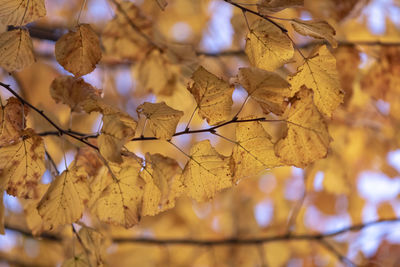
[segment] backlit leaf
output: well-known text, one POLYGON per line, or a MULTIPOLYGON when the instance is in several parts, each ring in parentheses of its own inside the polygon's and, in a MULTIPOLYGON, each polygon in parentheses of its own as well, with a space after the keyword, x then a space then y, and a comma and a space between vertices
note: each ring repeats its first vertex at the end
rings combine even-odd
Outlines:
POLYGON ((8 145, 18 141, 21 136, 23 130, 22 125, 23 127, 23 122, 28 112, 27 106, 24 106, 24 110, 22 110, 23 106, 19 100, 13 97, 12 97, 7 100, 7 104, 3 107, 0 107, 0 147, 8 145))
POLYGON ((312 92, 308 89, 304 88, 296 95, 298 99, 294 101, 289 112, 287 120, 287 126, 288 128, 286 136, 275 145, 275 151, 284 163, 302 168, 315 161, 326 156, 330 141, 330 137, 323 118, 313 103, 312 92))
POLYGON ((293 44, 286 34, 281 31, 278 27, 263 19, 258 19, 252 24, 246 40, 245 52, 248 57, 251 64, 256 67, 270 71, 272 71, 280 67, 291 60, 294 54, 293 44))
POLYGON ((182 111, 179 111, 172 108, 165 104, 165 102, 157 103, 153 103, 145 102, 144 104, 140 105, 137 109, 138 114, 144 114, 148 121, 148 125, 153 133, 157 138, 168 140, 171 139, 175 131, 180 118, 184 115, 182 111))
POLYGON ((299 68, 297 73, 290 79, 294 92, 298 91, 302 88, 303 84, 314 91, 314 102, 320 112, 330 117, 332 113, 343 100, 344 93, 341 90, 339 78, 336 66, 336 60, 324 44, 311 58, 306 59, 305 63, 299 68))
POLYGON ((39 203, 37 209, 43 220, 44 226, 47 229, 52 229, 60 225, 69 224, 77 221, 82 216, 85 204, 88 202, 89 196, 89 189, 88 185, 87 174, 80 169, 76 168, 74 161, 70 167, 70 169, 65 170, 61 175, 57 176, 50 186, 48 190, 39 203))
POLYGON ((199 111, 199 115, 203 118, 207 119, 208 124, 215 125, 228 120, 231 112, 231 108, 233 103, 232 99, 233 87, 228 83, 212 74, 202 67, 199 67, 194 73, 192 77, 193 83, 188 86, 188 90, 192 93, 197 103, 199 111))
POLYGON ((332 47, 336 48, 337 46, 337 42, 335 38, 334 37, 335 33, 336 33, 334 28, 325 21, 305 21, 297 19, 293 19, 291 23, 296 32, 297 32, 302 35, 314 37, 315 38, 324 39, 330 43, 332 47))
POLYGON ((238 124, 236 130, 236 139, 237 143, 233 150, 232 157, 235 164, 235 181, 241 178, 254 176, 258 174, 262 171, 271 168, 283 165, 280 159, 275 155, 274 148, 274 144, 271 140, 271 136, 264 129, 260 122, 247 122, 238 124))
POLYGON ((97 215, 101 221, 118 225, 121 225, 127 228, 131 227, 137 224, 140 219, 144 182, 139 177, 139 173, 142 167, 141 159, 134 155, 124 156, 121 166, 110 162, 110 170, 105 174, 112 177, 112 182, 105 188, 97 202, 97 215))
POLYGON ((245 88, 248 93, 250 97, 257 101, 260 105, 265 113, 273 112, 278 115, 282 115, 287 105, 287 98, 291 96, 291 92, 290 85, 287 81, 275 73, 266 71, 265 70, 251 67, 252 68, 240 68, 237 77, 238 82, 245 88))
POLYGON ((101 90, 96 89, 81 78, 76 78, 72 76, 61 76, 54 79, 50 87, 50 93, 56 103, 61 102, 69 106, 72 111, 78 112, 82 111, 82 103, 89 99, 96 99, 100 98, 101 90))
POLYGON ((0 66, 10 73, 14 71, 19 71, 35 62, 35 57, 33 53, 33 45, 28 30, 20 28, 9 31, 0 34, 0 66))
POLYGON ((279 12, 280 11, 287 8, 300 7, 304 5, 304 0, 259 0, 258 4, 257 2, 257 7, 259 12, 264 15, 268 15, 271 13, 279 12))
POLYGON ((27 24, 32 22, 46 15, 45 0, 0 0, 0 22, 6 25, 10 25, 19 26, 27 24))
POLYGON ((204 140, 193 145, 190 151, 190 159, 186 165, 183 172, 184 185, 186 186, 188 195, 198 201, 204 201, 212 199, 215 195, 215 194, 223 189, 228 188, 232 186, 232 175, 229 162, 229 157, 225 157, 217 152, 211 145, 209 140, 204 140))
POLYGON ((35 134, 32 129, 27 129, 22 134, 22 139, 18 142, 12 145, 0 147, 0 188, 5 188, 8 194, 24 198, 32 198, 35 194, 36 188, 45 170, 44 158, 45 154, 43 141, 41 137, 35 134))
POLYGON ((106 159, 115 162, 120 163, 122 162, 121 153, 121 149, 128 141, 134 137, 137 124, 135 120, 126 114, 120 113, 109 115, 103 115, 103 126, 101 130, 101 134, 98 139, 99 146, 100 152, 106 159))
POLYGON ((99 38, 95 32, 89 24, 79 24, 75 30, 64 35, 56 42, 55 49, 55 53, 58 63, 64 67, 68 71, 72 73, 77 77, 82 76, 91 72, 95 69, 96 65, 101 59, 102 55, 99 38))

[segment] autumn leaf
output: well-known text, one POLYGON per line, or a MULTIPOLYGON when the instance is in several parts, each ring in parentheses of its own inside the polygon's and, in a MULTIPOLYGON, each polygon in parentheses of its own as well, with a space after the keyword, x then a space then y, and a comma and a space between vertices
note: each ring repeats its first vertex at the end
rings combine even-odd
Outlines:
POLYGON ((160 8, 160 9, 164 11, 166 7, 168 4, 169 3, 165 0, 156 0, 157 3, 160 8))
POLYGON ((139 173, 142 167, 141 159, 132 154, 128 156, 124 156, 121 165, 110 163, 110 170, 105 174, 112 177, 112 182, 105 188, 97 202, 97 215, 101 221, 124 226, 125 228, 129 228, 135 225, 139 222, 141 215, 141 207, 144 183, 139 177, 139 173))
POLYGON ((90 254, 90 255, 94 257, 95 263, 95 264, 99 265, 102 264, 103 260, 102 259, 103 249, 106 244, 104 236, 98 231, 96 229, 82 225, 82 227, 79 231, 79 236, 84 247, 90 254))
POLYGON ((33 45, 28 30, 21 28, 20 28, 9 31, 0 34, 0 67, 4 68, 8 73, 21 70, 35 62, 35 57, 33 53, 33 45))
POLYGON ((153 133, 156 137, 161 139, 170 140, 174 134, 178 123, 180 119, 184 114, 183 112, 174 109, 165 104, 165 102, 157 103, 152 103, 146 102, 137 108, 138 115, 144 114, 148 121, 148 125, 153 133))
POLYGON ((292 43, 288 36, 284 33, 275 25, 263 19, 258 19, 252 24, 246 41, 245 52, 251 64, 256 67, 270 71, 272 71, 280 67, 291 60, 294 54, 294 51, 292 43))
POLYGON ((190 159, 186 165, 183 172, 184 185, 186 186, 188 195, 198 201, 204 201, 212 199, 215 195, 215 194, 223 189, 228 188, 232 186, 232 175, 229 162, 229 157, 225 157, 217 152, 211 145, 209 140, 204 140, 193 145, 190 151, 190 159))
POLYGON ((326 156, 330 142, 330 138, 327 127, 322 116, 313 103, 313 98, 312 93, 308 88, 304 88, 295 96, 299 99, 295 100, 290 109, 287 120, 287 125, 288 129, 285 137, 275 144, 275 153, 284 163, 298 167, 303 168, 315 161, 326 156))
POLYGON ((320 112, 329 117, 333 114, 332 113, 343 100, 344 93, 341 90, 339 78, 336 66, 336 61, 325 45, 322 45, 317 52, 310 58, 305 59, 305 63, 299 67, 298 71, 289 81, 292 85, 294 92, 299 91, 302 87, 304 85, 314 91, 314 102, 320 112))
POLYGON ((193 74, 192 78, 193 82, 188 87, 188 89, 194 97, 197 103, 199 111, 199 115, 207 120, 208 124, 212 125, 216 125, 229 119, 233 102, 232 99, 232 95, 234 88, 226 82, 209 72, 204 67, 199 67, 193 74))
POLYGON ((89 267, 91 266, 87 257, 84 253, 82 253, 66 260, 61 266, 62 267, 89 267))
POLYGON ((152 154, 146 153, 146 165, 140 175, 146 183, 144 188, 143 203, 143 207, 142 211, 143 215, 154 215, 160 212, 175 207, 175 200, 183 193, 184 189, 181 175, 182 171, 177 161, 171 158, 158 154, 152 154))
POLYGON ((124 1, 119 5, 124 12, 117 10, 116 17, 107 23, 102 34, 102 41, 107 55, 123 59, 131 59, 133 60, 144 57, 151 47, 146 39, 136 30, 132 28, 131 23, 132 23, 145 34, 150 34, 152 24, 150 20, 141 14, 140 10, 131 2, 124 1), (125 17, 128 16, 129 20, 125 17))
POLYGON ((50 93, 56 103, 61 102, 67 105, 71 108, 71 111, 79 112, 82 111, 82 103, 90 99, 99 99, 101 94, 101 90, 96 89, 91 85, 87 83, 81 78, 76 78, 72 76, 61 76, 54 79, 50 87, 50 93))
POLYGON ((252 67, 250 68, 240 68, 237 77, 237 82, 244 87, 250 97, 257 101, 260 105, 265 113, 273 112, 275 114, 282 115, 287 106, 287 101, 288 97, 292 96, 290 85, 288 82, 276 73, 266 71, 262 69, 252 67))
POLYGON ((135 120, 128 115, 123 113, 118 113, 110 115, 103 115, 103 125, 101 130, 101 134, 98 139, 99 147, 101 155, 106 159, 118 163, 122 163, 121 152, 122 146, 126 144, 128 141, 134 137, 137 124, 135 120))
POLYGON ((0 173, 0 188, 5 188, 8 194, 24 198, 32 198, 35 194, 36 188, 45 170, 44 158, 45 154, 43 141, 41 137, 36 135, 32 129, 27 129, 22 134, 22 140, 9 146, 0 147, 0 173))
POLYGON ((279 12, 280 11, 287 8, 300 7, 304 5, 304 0, 259 0, 258 4, 257 2, 257 7, 259 12, 264 15, 268 15, 271 13, 279 12))
POLYGON ((264 129, 260 122, 255 121, 253 122, 249 122, 238 124, 236 128, 236 141, 237 143, 234 148, 232 154, 232 158, 235 165, 234 170, 235 181, 245 177, 249 177, 257 175, 262 171, 268 169, 283 165, 280 159, 275 155, 274 148, 274 144, 271 140, 272 138, 264 129))
POLYGON ((27 24, 32 22, 46 15, 45 0, 0 0, 0 22, 6 25, 10 25, 19 26, 27 24))
POLYGON ((102 56, 99 37, 89 24, 81 24, 76 27, 75 31, 70 32, 64 35, 56 42, 55 49, 55 53, 58 63, 64 67, 68 71, 72 73, 77 77, 82 76, 91 72, 95 69, 96 65, 100 60, 102 56))
POLYGON ((337 46, 337 42, 334 36, 336 33, 335 29, 328 23, 325 21, 305 21, 297 19, 292 19, 291 24, 295 31, 302 35, 309 36, 320 39, 324 39, 328 42, 329 42, 332 47, 336 48, 337 46))
POLYGON ((64 171, 61 175, 57 176, 39 203, 37 209, 43 220, 44 229, 52 229, 60 225, 71 224, 81 218, 85 205, 88 201, 89 197, 89 189, 88 185, 87 174, 80 169, 76 168, 74 161, 68 169, 64 171))
POLYGON ((26 106, 23 107, 20 101, 16 97, 12 97, 7 100, 7 104, 3 107, 0 107, 0 147, 9 145, 18 141, 21 136, 23 129, 24 124, 23 120, 25 120, 28 113, 28 110, 26 106))

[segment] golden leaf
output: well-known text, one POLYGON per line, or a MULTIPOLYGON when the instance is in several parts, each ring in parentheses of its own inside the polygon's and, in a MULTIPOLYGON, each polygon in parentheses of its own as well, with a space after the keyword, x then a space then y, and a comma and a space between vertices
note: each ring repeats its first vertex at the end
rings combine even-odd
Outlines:
POLYGON ((216 125, 229 119, 233 102, 232 99, 232 95, 234 88, 226 82, 216 76, 200 66, 193 74, 192 78, 193 82, 192 84, 188 86, 188 89, 194 97, 198 106, 200 116, 207 119, 208 124, 212 125, 216 125))
POLYGON ((75 30, 64 35, 55 43, 55 51, 56 59, 60 65, 61 65, 68 71, 72 73, 77 77, 82 76, 91 72, 95 69, 96 65, 101 59, 102 55, 99 38, 95 32, 89 24, 79 24, 75 30))
POLYGON ((332 113, 343 100, 344 93, 341 90, 339 78, 336 68, 336 61, 325 45, 321 46, 316 54, 310 58, 306 59, 305 63, 298 69, 298 71, 289 81, 292 85, 294 92, 298 91, 302 88, 303 84, 314 91, 314 102, 320 112, 330 117, 332 113))
POLYGON ((6 25, 10 25, 19 26, 27 24, 32 22, 46 15, 45 0, 0 0, 0 22, 6 25))
POLYGON ((12 97, 7 100, 6 106, 0 108, 0 147, 3 146, 9 145, 13 143, 18 141, 21 136, 23 130, 22 126, 26 116, 28 112, 27 106, 24 106, 24 110, 22 110, 23 107, 20 101, 16 97, 12 97))
POLYGON ((0 34, 0 67, 4 68, 9 73, 20 70, 30 65, 35 62, 35 57, 33 53, 33 45, 28 30, 20 28, 9 31, 0 34))
POLYGON ((51 229, 60 225, 69 224, 75 222, 81 218, 85 205, 88 201, 89 197, 89 189, 87 177, 87 174, 80 169, 76 168, 74 161, 70 166, 71 168, 66 170, 60 175, 56 177, 39 203, 37 209, 42 218, 43 222, 44 228, 51 229))
POLYGON ((131 227, 137 224, 140 219, 144 182, 139 177, 139 173, 142 167, 141 159, 132 154, 128 157, 124 156, 121 166, 110 162, 110 169, 105 175, 112 175, 112 182, 105 188, 97 202, 97 215, 101 221, 118 225, 121 225, 127 228, 131 227))
POLYGON ((218 191, 232 186, 232 174, 230 169, 229 158, 218 153, 211 145, 209 140, 205 140, 194 144, 190 151, 190 159, 184 168, 183 175, 184 184, 187 189, 187 194, 198 201, 204 201, 212 199, 218 191))
POLYGON ((30 199, 22 199, 20 200, 23 207, 27 226, 32 232, 33 235, 40 235, 45 229, 43 223, 42 217, 40 216, 38 212, 37 207, 40 201, 49 188, 50 184, 38 184, 38 185, 36 189, 36 194, 30 199))
POLYGON ((72 76, 61 76, 54 79, 50 87, 50 93, 56 103, 61 102, 67 105, 71 108, 71 111, 79 112, 82 111, 82 103, 89 99, 96 99, 100 98, 101 90, 95 89, 94 87, 87 83, 81 78, 76 78, 72 76))
POLYGON ((279 12, 280 11, 287 8, 300 7, 304 5, 304 0, 259 0, 258 4, 257 2, 257 7, 259 12, 264 15, 268 15, 271 13, 279 12))
POLYGON ((240 68, 237 77, 237 81, 243 86, 250 96, 259 103, 265 113, 273 112, 273 113, 278 115, 282 115, 285 110, 287 106, 287 98, 292 96, 290 85, 287 81, 277 74, 275 73, 266 71, 262 69, 252 67, 250 68, 240 68))
POLYGON ((5 188, 8 194, 24 198, 32 198, 35 194, 36 188, 45 170, 44 158, 45 154, 43 141, 41 137, 35 134, 32 129, 27 129, 22 134, 22 140, 12 145, 0 147, 0 188, 5 188))
POLYGON ((121 152, 122 146, 126 144, 128 141, 134 137, 137 124, 135 120, 128 115, 120 112, 115 114, 103 116, 103 125, 101 130, 101 134, 98 139, 99 147, 101 155, 106 159, 118 163, 122 163, 121 152))
POLYGON ((102 34, 102 42, 107 54, 118 58, 135 60, 144 57, 151 47, 146 39, 130 26, 130 22, 134 22, 132 23, 145 34, 149 34, 151 27, 151 21, 141 14, 139 9, 131 2, 122 2, 120 5, 124 13, 123 13, 118 10, 115 18, 108 22, 102 34), (129 20, 127 20, 126 15, 128 16, 129 20))
POLYGON ((325 21, 305 21, 297 19, 292 19, 291 24, 295 31, 302 35, 314 37, 315 38, 324 39, 331 44, 332 47, 336 48, 337 46, 337 42, 334 36, 336 33, 335 29, 328 23, 325 21))
POLYGON ((146 153, 146 164, 145 169, 143 169, 140 175, 146 183, 144 190, 142 215, 154 215, 160 212, 174 207, 176 198, 182 194, 184 190, 181 173, 183 172, 176 160, 159 154, 152 154, 146 153))
POLYGON ((236 139, 237 143, 233 150, 232 157, 235 164, 235 170, 234 172, 235 180, 245 177, 254 176, 258 174, 263 170, 283 165, 280 159, 275 155, 273 142, 271 140, 271 136, 266 132, 261 123, 256 121, 254 122, 239 123, 236 128, 236 139))
POLYGON ((326 156, 330 141, 330 137, 323 118, 313 103, 313 99, 312 92, 308 89, 304 88, 299 92, 297 94, 298 99, 294 101, 289 111, 287 122, 287 126, 288 128, 286 136, 275 145, 275 152, 281 159, 284 163, 298 167, 303 168, 316 160, 326 156))
POLYGON ((103 235, 95 229, 82 225, 82 227, 79 231, 79 236, 85 249, 86 249, 91 253, 89 254, 94 256, 95 262, 98 265, 102 263, 103 262, 102 257, 102 248, 103 248, 105 244, 103 235))
POLYGON ((292 43, 288 36, 284 33, 278 27, 263 19, 259 19, 254 22, 251 27, 250 33, 248 33, 245 48, 245 52, 251 64, 256 67, 270 71, 272 71, 280 67, 291 60, 294 54, 294 51, 292 43))
POLYGON ((168 106, 165 102, 157 103, 153 103, 145 102, 137 108, 138 115, 144 114, 148 120, 148 124, 151 130, 156 137, 161 139, 170 140, 174 134, 178 123, 180 119, 184 114, 183 112, 174 109, 168 106))

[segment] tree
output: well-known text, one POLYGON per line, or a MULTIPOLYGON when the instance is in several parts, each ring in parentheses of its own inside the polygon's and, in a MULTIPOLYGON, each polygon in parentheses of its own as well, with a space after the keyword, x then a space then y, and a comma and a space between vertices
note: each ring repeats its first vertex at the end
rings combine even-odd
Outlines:
POLYGON ((284 0, 235 1, 231 0, 80 1, 0 0, 0 84, 1 90, 0 153, 0 189, 4 194, 4 203, 0 203, 0 228, 5 246, 0 245, 0 260, 15 266, 237 266, 396 266, 398 246, 392 234, 397 225, 399 166, 394 163, 399 145, 399 27, 390 18, 400 14, 397 2, 385 2, 387 10, 386 30, 377 35, 367 23, 368 10, 384 1, 284 0), (393 193, 376 187, 372 194, 362 188, 371 188, 372 182, 394 188, 393 193), (232 27, 233 32, 224 46, 218 45, 227 35, 224 26, 232 27), (372 250, 359 245, 367 237, 372 250), (371 237, 370 228, 385 236, 371 237), (223 20, 228 12, 232 18, 223 20))

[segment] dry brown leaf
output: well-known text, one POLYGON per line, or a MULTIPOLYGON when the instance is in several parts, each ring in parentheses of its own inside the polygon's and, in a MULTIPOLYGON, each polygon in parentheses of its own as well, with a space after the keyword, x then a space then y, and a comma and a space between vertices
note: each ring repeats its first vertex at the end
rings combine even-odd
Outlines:
POLYGON ((23 110, 22 104, 16 97, 12 97, 7 100, 7 104, 3 107, 0 107, 0 147, 9 145, 13 143, 18 141, 21 136, 23 129, 23 120, 25 120, 28 113, 28 109, 25 105, 23 110))
POLYGON ((233 102, 232 99, 232 95, 234 88, 227 82, 217 77, 213 74, 209 72, 204 68, 200 66, 193 74, 192 79, 193 83, 188 86, 188 89, 194 97, 197 103, 199 111, 199 115, 207 120, 208 124, 212 125, 216 125, 229 119, 233 102))
POLYGON ((68 71, 72 73, 77 77, 82 76, 91 72, 96 68, 96 65, 100 60, 102 56, 99 37, 89 24, 79 24, 75 30, 64 35, 56 42, 55 49, 55 53, 58 63, 64 67, 68 71))
POLYGON ((251 64, 256 67, 270 71, 275 70, 291 60, 294 54, 293 44, 287 35, 284 33, 276 26, 263 19, 258 19, 252 24, 246 40, 245 52, 248 57, 251 64))
POLYGON ((305 21, 298 19, 294 19, 290 22, 295 31, 302 35, 309 36, 320 39, 324 39, 328 42, 329 42, 332 47, 336 48, 337 46, 337 42, 334 36, 336 33, 335 29, 328 23, 325 21, 305 21))
POLYGON ((252 67, 250 68, 240 68, 237 76, 237 80, 245 89, 248 93, 250 97, 257 101, 260 105, 265 113, 273 112, 278 115, 282 115, 285 110, 287 106, 287 101, 288 97, 292 96, 290 85, 287 81, 277 74, 275 73, 266 71, 262 69, 252 67))
POLYGON ((45 158, 44 144, 42 138, 34 133, 33 129, 27 129, 22 134, 22 140, 9 146, 0 147, 0 188, 5 188, 8 194, 24 198, 32 198, 36 193, 37 187, 43 174, 45 171, 44 156, 45 158))
POLYGON ((33 51, 33 45, 28 30, 20 28, 9 31, 0 34, 0 66, 10 73, 14 71, 19 71, 35 62, 35 57, 33 51))
POLYGON ((184 114, 183 112, 174 109, 165 104, 165 102, 157 103, 152 103, 146 102, 137 108, 138 115, 144 114, 148 121, 148 125, 155 136, 158 138, 166 140, 170 140, 174 134, 178 123, 180 119, 184 114))
POLYGON ((287 126, 288 128, 286 136, 275 145, 275 153, 284 163, 298 167, 303 168, 315 161, 326 156, 328 151, 329 144, 331 140, 328 131, 327 127, 322 116, 313 103, 313 98, 312 91, 306 88, 304 88, 296 95, 298 99, 294 101, 289 111, 287 122, 287 126))
POLYGON ((27 24, 32 22, 46 15, 45 0, 0 0, 0 22, 6 25, 10 25, 19 26, 27 24))
POLYGON ((293 91, 296 92, 300 90, 304 85, 314 91, 314 102, 320 112, 327 116, 331 117, 332 113, 343 100, 344 95, 341 90, 339 76, 336 67, 336 60, 324 44, 318 50, 313 56, 307 59, 303 65, 298 68, 298 72, 288 81, 292 84, 293 91))
POLYGON ((212 199, 215 195, 215 194, 223 189, 228 188, 232 186, 232 175, 229 162, 231 158, 225 157, 217 152, 211 145, 209 140, 204 140, 193 145, 190 151, 190 159, 184 168, 183 175, 184 184, 187 189, 187 194, 198 201, 204 201, 212 199))

